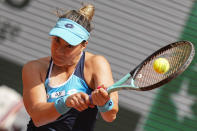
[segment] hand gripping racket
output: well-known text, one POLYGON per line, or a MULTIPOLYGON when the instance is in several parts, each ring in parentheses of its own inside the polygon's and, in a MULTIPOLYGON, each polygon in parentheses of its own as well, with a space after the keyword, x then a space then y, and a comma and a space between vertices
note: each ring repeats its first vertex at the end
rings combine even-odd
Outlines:
POLYGON ((168 45, 158 50, 148 57, 140 64, 133 70, 116 82, 111 86, 106 89, 108 93, 121 90, 129 90, 146 91, 151 90, 155 88, 157 88, 169 82, 183 72, 190 64, 195 54, 195 50, 193 45, 191 42, 187 41, 180 41, 168 45), (158 73, 154 70, 153 65, 154 61, 158 58, 164 58, 168 60, 170 66, 169 70, 165 73, 161 74, 162 73, 158 73), (131 79, 131 80, 130 84, 126 85, 127 84, 123 85, 129 80, 127 79, 131 79))

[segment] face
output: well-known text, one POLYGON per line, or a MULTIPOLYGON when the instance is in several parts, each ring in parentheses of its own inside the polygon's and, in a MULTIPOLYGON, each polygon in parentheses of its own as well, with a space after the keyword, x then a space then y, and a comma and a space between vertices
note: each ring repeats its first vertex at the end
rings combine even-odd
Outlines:
POLYGON ((53 59, 53 61, 56 65, 61 66, 69 66, 73 65, 77 63, 81 55, 81 52, 86 48, 87 42, 79 44, 80 45, 74 46, 70 45, 65 41, 62 39, 58 37, 53 36, 52 39, 51 51, 51 55, 53 59))

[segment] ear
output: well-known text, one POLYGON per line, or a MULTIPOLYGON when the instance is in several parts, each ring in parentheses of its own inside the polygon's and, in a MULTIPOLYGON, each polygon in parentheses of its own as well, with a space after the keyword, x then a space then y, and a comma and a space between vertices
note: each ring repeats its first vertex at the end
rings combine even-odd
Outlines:
POLYGON ((82 44, 81 44, 83 48, 87 48, 86 47, 88 43, 88 41, 84 41, 86 42, 82 42, 82 44))

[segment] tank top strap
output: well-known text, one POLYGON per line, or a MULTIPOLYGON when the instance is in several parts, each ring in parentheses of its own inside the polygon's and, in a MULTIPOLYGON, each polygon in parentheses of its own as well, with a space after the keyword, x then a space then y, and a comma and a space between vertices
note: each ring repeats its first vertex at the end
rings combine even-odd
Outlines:
POLYGON ((75 70, 74 75, 82 79, 83 81, 84 79, 84 70, 85 56, 85 52, 82 52, 82 55, 79 62, 78 63, 75 70))
POLYGON ((45 77, 45 81, 49 76, 50 70, 52 62, 52 58, 51 56, 50 62, 48 67, 46 76, 45 77))

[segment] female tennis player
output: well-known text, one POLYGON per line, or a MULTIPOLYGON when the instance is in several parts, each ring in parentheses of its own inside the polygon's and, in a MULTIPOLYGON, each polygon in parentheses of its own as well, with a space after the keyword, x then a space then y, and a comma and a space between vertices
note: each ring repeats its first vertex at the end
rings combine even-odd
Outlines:
POLYGON ((23 85, 23 98, 25 107, 31 118, 27 127, 27 131, 93 131, 98 111, 104 120, 108 122, 115 120, 118 109, 118 93, 114 92, 110 94, 104 89, 113 84, 111 68, 107 60, 103 56, 97 55, 84 51, 88 43, 88 39, 90 35, 91 27, 90 23, 94 14, 94 6, 89 4, 77 10, 71 10, 62 15, 60 15, 55 26, 52 29, 49 34, 51 37, 51 56, 28 62, 24 65, 22 73, 23 85))

